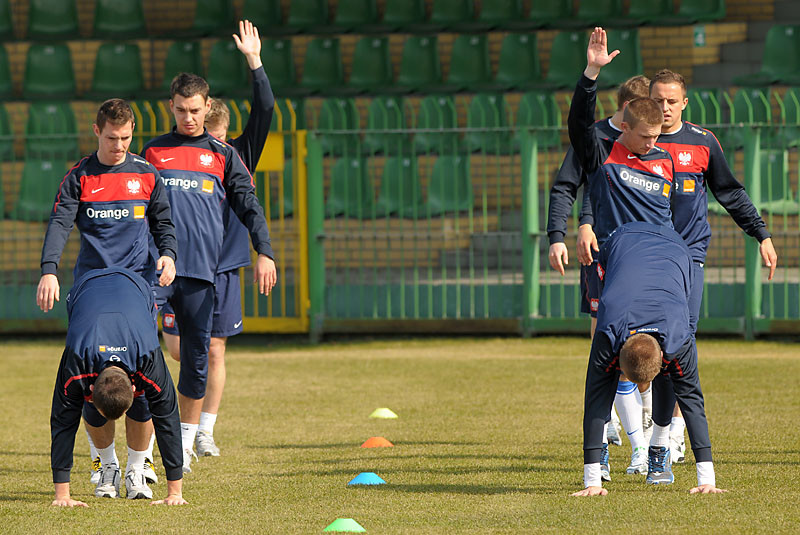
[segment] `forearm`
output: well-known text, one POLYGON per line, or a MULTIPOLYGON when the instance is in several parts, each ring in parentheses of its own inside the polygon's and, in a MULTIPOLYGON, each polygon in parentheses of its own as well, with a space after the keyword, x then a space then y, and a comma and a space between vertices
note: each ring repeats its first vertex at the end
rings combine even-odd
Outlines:
POLYGON ((568 116, 568 128, 569 138, 578 160, 585 173, 589 175, 595 170, 596 166, 594 162, 598 141, 594 132, 594 117, 596 102, 596 95, 597 87, 595 81, 582 75, 576 86, 568 116))
POLYGON ((68 481, 61 483, 54 483, 55 495, 55 500, 68 500, 71 498, 70 491, 70 484, 68 481))
POLYGON ((167 496, 182 497, 182 479, 172 480, 167 479, 167 496))

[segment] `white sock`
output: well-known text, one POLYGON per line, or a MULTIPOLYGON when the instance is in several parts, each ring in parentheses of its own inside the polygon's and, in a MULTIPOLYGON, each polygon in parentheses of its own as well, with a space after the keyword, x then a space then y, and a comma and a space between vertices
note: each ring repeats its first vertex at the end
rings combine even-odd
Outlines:
POLYGON ((146 459, 150 459, 152 462, 153 456, 153 452, 155 440, 155 433, 152 433, 150 439, 149 444, 146 450, 145 451, 145 457, 146 459))
POLYGON ((640 396, 642 405, 643 412, 645 412, 652 415, 652 383, 644 392, 639 392, 640 396))
POLYGON ((217 416, 216 414, 201 412, 199 423, 199 431, 202 431, 210 435, 213 435, 213 431, 217 416))
POLYGON ((96 448, 90 435, 89 434, 88 429, 85 429, 87 437, 90 450, 90 457, 93 462, 98 456, 99 456, 97 448, 96 448))
POLYGON ((193 450, 194 444, 195 439, 198 428, 198 424, 190 424, 181 422, 181 430, 182 446, 184 450, 193 450))
POLYGON ((140 471, 144 469, 144 462, 146 454, 146 451, 136 451, 128 447, 128 455, 127 464, 125 472, 126 474, 130 471, 134 469, 140 471))
POLYGON ((654 423, 653 428, 653 433, 650 442, 650 446, 655 447, 669 447, 669 426, 660 426, 654 423))
POLYGON ((685 425, 685 421, 683 417, 673 417, 671 420, 669 435, 678 438, 682 438, 684 434, 685 425))
POLYGON ((615 398, 615 403, 622 425, 626 432, 631 443, 632 451, 637 449, 646 447, 642 426, 642 407, 640 399, 637 395, 638 389, 635 383, 627 381, 619 381, 615 398))
POLYGON ((119 461, 116 454, 115 449, 115 442, 113 441, 109 446, 105 448, 101 448, 97 449, 97 451, 101 461, 101 464, 104 468, 113 464, 119 465, 119 461))
POLYGON ((607 422, 604 424, 603 433, 603 442, 601 442, 605 445, 608 445, 608 440, 607 435, 609 422, 607 422))

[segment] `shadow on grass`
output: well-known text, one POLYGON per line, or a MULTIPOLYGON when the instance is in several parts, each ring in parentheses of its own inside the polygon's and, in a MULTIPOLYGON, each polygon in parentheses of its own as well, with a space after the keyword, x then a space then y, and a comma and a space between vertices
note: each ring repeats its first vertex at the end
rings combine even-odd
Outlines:
POLYGON ((53 491, 28 491, 12 494, 0 494, 0 502, 33 502, 37 503, 42 502, 44 496, 52 499, 53 495, 53 491))
POLYGON ((397 485, 393 484, 391 485, 381 485, 374 488, 377 490, 387 492, 397 492, 431 494, 435 493, 450 494, 485 495, 514 494, 544 494, 563 493, 564 489, 559 486, 521 487, 456 484, 429 484, 397 485))
POLYGON ((50 457, 50 452, 38 452, 34 451, 32 452, 28 451, 24 452, 12 451, 0 451, 0 458, 7 456, 43 456, 50 457))
MULTIPOLYGON (((360 463, 359 469, 343 468, 331 470, 304 470, 272 474, 277 477, 290 477, 311 475, 320 477, 325 476, 350 476, 355 477, 357 471, 370 471, 382 474, 409 474, 416 473, 454 475, 468 475, 490 473, 548 473, 555 472, 574 473, 576 469, 563 466, 556 463, 550 463, 546 466, 538 465, 478 466, 472 465, 451 467, 432 467, 426 466, 410 468, 405 467, 395 468, 378 467, 371 464, 365 464, 364 459, 352 459, 352 462, 360 463)), ((338 460, 337 463, 345 462, 345 460, 338 460)))
MULTIPOLYGON (((283 449, 317 449, 340 448, 347 448, 360 447, 361 443, 350 442, 346 443, 326 443, 304 444, 286 444, 260 445, 252 444, 246 446, 252 449, 278 450, 283 449)), ((446 446, 486 446, 486 443, 478 442, 439 441, 420 441, 418 442, 410 442, 394 443, 395 446, 401 445, 406 446, 437 446, 441 445, 446 446)))

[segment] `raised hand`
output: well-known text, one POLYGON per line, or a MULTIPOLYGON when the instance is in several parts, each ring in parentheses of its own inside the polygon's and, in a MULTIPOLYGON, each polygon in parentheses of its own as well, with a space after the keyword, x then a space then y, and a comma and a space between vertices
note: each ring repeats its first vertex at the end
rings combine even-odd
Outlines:
POLYGON ((248 20, 239 21, 239 35, 234 34, 232 35, 237 47, 247 59, 250 69, 254 70, 262 65, 260 57, 261 46, 261 42, 257 28, 248 20))
POLYGON ((607 36, 605 30, 600 27, 596 27, 593 31, 590 37, 587 49, 587 67, 584 73, 588 78, 595 79, 599 73, 600 69, 611 62, 621 51, 615 50, 609 54, 607 48, 607 36))

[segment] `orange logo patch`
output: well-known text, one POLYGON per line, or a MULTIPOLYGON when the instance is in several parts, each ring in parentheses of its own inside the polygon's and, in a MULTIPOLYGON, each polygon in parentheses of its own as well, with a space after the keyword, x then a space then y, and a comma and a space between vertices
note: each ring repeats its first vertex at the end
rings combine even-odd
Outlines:
POLYGON ((203 180, 202 188, 202 192, 211 194, 214 190, 214 182, 210 180, 203 180))
POLYGON ((134 206, 133 214, 134 218, 135 219, 143 219, 145 216, 145 207, 143 206, 134 206))
POLYGON ((99 348, 99 352, 106 352, 106 346, 104 345, 100 345, 99 348))
POLYGON ((685 179, 683 182, 683 192, 686 193, 691 193, 695 192, 695 180, 691 179, 685 179))
POLYGON ((671 188, 671 185, 669 184, 664 184, 662 194, 665 197, 669 197, 669 193, 671 188))

